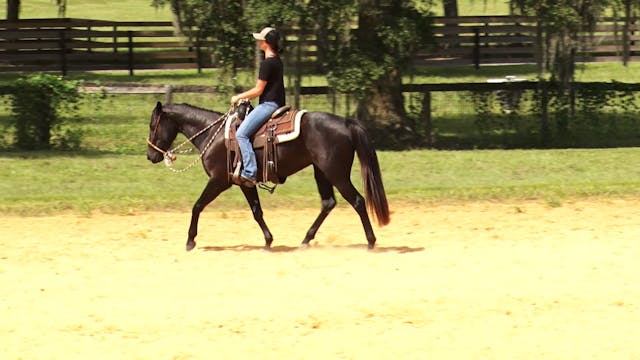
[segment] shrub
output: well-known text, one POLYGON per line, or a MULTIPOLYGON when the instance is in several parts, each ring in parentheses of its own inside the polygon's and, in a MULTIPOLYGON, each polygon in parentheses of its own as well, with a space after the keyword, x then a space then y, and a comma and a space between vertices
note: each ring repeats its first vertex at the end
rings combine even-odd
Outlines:
POLYGON ((74 149, 79 147, 81 134, 78 130, 66 128, 61 130, 61 126, 71 118, 73 113, 77 110, 76 106, 80 98, 78 90, 78 81, 71 81, 65 80, 60 76, 38 73, 19 78, 14 85, 13 95, 11 100, 12 118, 12 124, 15 128, 14 144, 17 148, 26 150, 49 149, 53 147, 65 149, 74 149))

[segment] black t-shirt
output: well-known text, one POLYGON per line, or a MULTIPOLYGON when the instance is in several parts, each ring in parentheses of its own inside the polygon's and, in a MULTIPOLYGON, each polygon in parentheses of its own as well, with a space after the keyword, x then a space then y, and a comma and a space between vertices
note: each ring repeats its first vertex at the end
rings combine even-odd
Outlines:
POLYGON ((275 57, 270 57, 263 60, 260 65, 259 74, 258 78, 267 82, 264 90, 259 100, 259 103, 270 101, 277 103, 279 107, 284 106, 285 104, 285 93, 283 75, 283 64, 279 56, 273 56, 275 57))

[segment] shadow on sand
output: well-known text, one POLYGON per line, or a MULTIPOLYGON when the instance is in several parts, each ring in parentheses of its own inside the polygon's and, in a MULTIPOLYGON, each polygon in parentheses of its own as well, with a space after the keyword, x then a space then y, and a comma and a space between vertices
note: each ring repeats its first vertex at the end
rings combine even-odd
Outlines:
MULTIPOLYGON (((350 245, 312 245, 308 247, 276 246, 272 246, 270 250, 267 251, 263 246, 259 246, 242 244, 243 245, 217 246, 206 246, 198 248, 202 251, 221 252, 227 251, 240 252, 260 251, 278 253, 286 253, 300 251, 307 251, 331 249, 360 249, 368 252, 366 244, 350 245)), ((369 252, 378 253, 388 253, 390 252, 403 254, 424 251, 425 247, 390 246, 377 246, 369 252)))

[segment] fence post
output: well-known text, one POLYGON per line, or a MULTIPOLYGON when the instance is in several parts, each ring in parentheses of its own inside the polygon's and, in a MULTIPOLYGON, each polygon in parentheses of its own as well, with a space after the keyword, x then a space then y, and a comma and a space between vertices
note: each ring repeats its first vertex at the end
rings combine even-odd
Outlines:
POLYGON ((113 26, 113 52, 116 53, 118 52, 118 41, 117 30, 117 26, 113 26))
POLYGON ((198 70, 198 74, 200 74, 202 73, 202 69, 201 54, 202 56, 201 49, 200 40, 198 37, 196 40, 196 61, 198 70))
POLYGON ((62 75, 65 76, 67 75, 67 64, 66 49, 65 30, 61 30, 59 33, 60 49, 61 71, 62 75))
POLYGON ((544 70, 544 53, 543 32, 543 28, 542 24, 539 19, 536 24, 536 47, 535 51, 537 71, 538 73, 538 77, 540 80, 543 76, 544 70))
POLYGON ((130 29, 127 33, 128 35, 128 57, 129 75, 132 76, 134 75, 134 67, 133 46, 133 33, 130 29))
POLYGON ((473 59, 474 65, 476 69, 479 69, 480 65, 480 29, 478 28, 474 28, 474 40, 473 55, 473 59))
POLYGON ((349 93, 346 93, 345 96, 345 102, 346 110, 345 117, 347 118, 349 117, 350 109, 350 97, 349 93))
POLYGON ((625 1, 625 15, 623 31, 623 65, 626 67, 628 64, 630 57, 630 26, 631 18, 630 20, 631 12, 631 1, 625 1))
POLYGON ((328 90, 331 96, 332 112, 334 114, 336 114, 337 104, 337 98, 335 90, 333 88, 329 88, 329 90, 328 90))
POLYGON ((172 85, 166 85, 165 88, 165 104, 172 104, 173 89, 172 85))
POLYGON ((570 72, 572 76, 568 85, 569 89, 570 113, 570 118, 569 116, 570 121, 573 121, 575 117, 575 102, 576 98, 575 79, 575 48, 572 48, 570 54, 571 58, 570 67, 570 72))
POLYGON ((295 81, 294 90, 295 94, 294 99, 294 104, 296 108, 300 108, 300 97, 302 77, 302 44, 304 36, 304 27, 302 24, 304 24, 304 19, 302 19, 301 23, 298 30, 298 37, 296 47, 296 52, 295 56, 296 58, 295 81))
POLYGON ((541 93, 541 124, 540 133, 541 137, 540 139, 543 146, 547 146, 550 141, 550 135, 548 119, 548 90, 547 83, 540 79, 538 83, 538 87, 541 93))
POLYGON ((87 36, 88 45, 87 50, 88 53, 92 53, 92 49, 91 44, 92 40, 91 35, 92 28, 93 27, 89 26, 87 28, 88 35, 87 36))
POLYGON ((425 91, 423 95, 422 108, 422 112, 424 120, 425 130, 427 137, 427 148, 431 149, 433 147, 432 130, 431 104, 431 91, 425 91))

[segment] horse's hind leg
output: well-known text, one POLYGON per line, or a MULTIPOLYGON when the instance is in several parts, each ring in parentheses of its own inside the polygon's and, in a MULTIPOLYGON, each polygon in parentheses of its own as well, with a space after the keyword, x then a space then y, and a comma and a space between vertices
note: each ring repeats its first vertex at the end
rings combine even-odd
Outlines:
POLYGON ((308 246, 309 242, 314 239, 318 230, 324 221, 336 204, 335 196, 333 191, 333 187, 329 180, 325 176, 315 165, 314 167, 314 172, 315 178, 322 202, 321 212, 309 229, 301 245, 302 246, 308 246))
POLYGON ((259 225, 264 234, 265 240, 265 250, 269 250, 273 241, 273 237, 265 222, 263 218, 263 214, 256 187, 248 187, 240 186, 250 207, 253 214, 255 220, 259 225))
POLYGON ((223 191, 229 188, 231 186, 217 183, 212 176, 207 184, 201 195, 194 205, 192 210, 192 214, 190 226, 188 233, 188 239, 186 245, 186 250, 189 251, 193 249, 196 245, 195 238, 197 236, 199 216, 205 207, 210 203, 223 191))
POLYGON ((369 218, 366 208, 364 197, 356 190, 349 178, 346 178, 334 184, 341 194, 353 207, 360 217, 365 233, 369 249, 373 249, 375 245, 376 240, 369 218))

